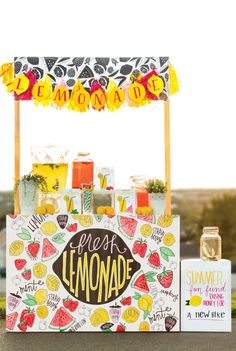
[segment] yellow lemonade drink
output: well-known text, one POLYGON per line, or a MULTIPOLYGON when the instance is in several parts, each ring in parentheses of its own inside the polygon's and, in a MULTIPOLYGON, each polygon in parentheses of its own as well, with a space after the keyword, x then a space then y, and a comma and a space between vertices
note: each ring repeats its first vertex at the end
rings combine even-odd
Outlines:
POLYGON ((66 184, 68 171, 68 164, 62 163, 52 163, 46 164, 34 163, 33 162, 32 167, 33 174, 38 174, 44 176, 46 179, 47 184, 48 188, 48 192, 60 192, 62 188, 66 188, 66 184))

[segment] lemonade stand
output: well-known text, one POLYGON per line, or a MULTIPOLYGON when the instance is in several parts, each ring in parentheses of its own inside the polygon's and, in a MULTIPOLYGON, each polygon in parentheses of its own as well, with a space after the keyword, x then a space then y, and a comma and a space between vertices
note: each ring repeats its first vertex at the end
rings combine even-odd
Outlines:
MULTIPOLYGON (((145 214, 135 212, 135 204, 129 199, 134 190, 117 195, 117 206, 114 211, 112 201, 108 212, 95 212, 87 204, 96 195, 100 202, 105 194, 108 202, 110 193, 96 194, 92 184, 84 184, 83 189, 66 189, 66 181, 68 165, 66 152, 60 149, 40 148, 32 150, 32 173, 48 177, 48 193, 41 193, 41 209, 47 207, 49 199, 54 211, 31 213, 27 215, 21 212, 19 189, 15 189, 15 213, 7 216, 7 310, 6 325, 7 331, 18 332, 79 332, 86 331, 115 332, 148 331, 153 332, 180 331, 179 300, 180 289, 179 276, 179 249, 180 239, 179 216, 171 214, 170 135, 170 95, 179 89, 176 74, 167 57, 130 57, 110 58, 72 57, 16 57, 13 63, 2 64, 0 73, 7 90, 14 96, 15 110, 15 179, 17 184, 20 178, 20 102, 33 100, 36 105, 53 106, 62 109, 66 108, 79 112, 86 112, 90 107, 100 112, 113 111, 127 105, 134 108, 145 108, 145 104, 163 102, 164 110, 166 207, 163 213, 150 212, 145 214), (80 195, 83 200, 82 205, 75 205, 80 195), (62 210, 60 203, 61 198, 65 199, 66 203, 62 210)), ((98 174, 101 188, 116 191, 108 183, 112 176, 112 172, 100 170, 98 174)))

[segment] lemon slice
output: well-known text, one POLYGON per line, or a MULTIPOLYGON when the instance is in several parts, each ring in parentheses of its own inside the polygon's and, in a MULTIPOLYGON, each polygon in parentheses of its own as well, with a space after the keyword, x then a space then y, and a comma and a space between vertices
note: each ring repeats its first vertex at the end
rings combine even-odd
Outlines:
POLYGON ((43 278, 46 274, 47 272, 47 268, 45 264, 41 263, 36 263, 33 267, 33 272, 35 276, 35 277, 39 278, 43 278))
POLYGON ((46 222, 41 225, 40 229, 44 234, 49 236, 55 234, 55 233, 57 230, 57 225, 53 222, 46 222))
POLYGON ((48 275, 46 281, 46 286, 47 286, 49 290, 53 291, 57 291, 59 289, 60 283, 59 279, 54 275, 48 275))
POLYGON ((43 305, 42 306, 38 306, 36 310, 36 312, 39 318, 41 319, 45 319, 48 315, 48 310, 47 306, 43 305))
POLYGON ((35 293, 34 297, 37 304, 42 305, 46 302, 48 297, 48 293, 46 289, 40 289, 35 293))

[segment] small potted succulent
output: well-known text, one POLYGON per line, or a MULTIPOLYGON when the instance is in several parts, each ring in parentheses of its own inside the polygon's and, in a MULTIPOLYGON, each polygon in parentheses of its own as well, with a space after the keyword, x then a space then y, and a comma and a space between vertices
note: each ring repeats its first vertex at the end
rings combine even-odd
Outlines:
POLYGON ((149 194, 149 199, 150 205, 152 208, 155 214, 160 214, 164 213, 166 204, 166 196, 167 186, 162 180, 154 178, 153 179, 149 179, 145 184, 146 189, 149 194))
POLYGON ((21 214, 26 215, 30 214, 35 213, 39 200, 39 195, 40 191, 43 192, 47 192, 47 185, 46 178, 40 175, 36 174, 32 174, 32 172, 29 173, 29 174, 22 176, 18 182, 16 184, 15 190, 17 189, 19 190, 20 204, 21 214))

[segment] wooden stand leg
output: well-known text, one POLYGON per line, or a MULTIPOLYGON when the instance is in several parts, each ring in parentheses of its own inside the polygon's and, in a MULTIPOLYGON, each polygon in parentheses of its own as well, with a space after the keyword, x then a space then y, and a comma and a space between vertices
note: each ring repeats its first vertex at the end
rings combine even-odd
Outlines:
POLYGON ((165 180, 167 185, 166 202, 166 213, 167 215, 171 215, 171 167, 170 146, 170 104, 169 100, 168 100, 164 102, 164 119, 165 139, 165 180))
MULTIPOLYGON (((14 104, 15 112, 15 160, 14 173, 15 180, 15 184, 17 183, 20 178, 20 102, 19 100, 15 100, 15 106, 14 104)), ((19 214, 20 210, 19 191, 17 187, 15 191, 14 202, 14 214, 19 214)))

